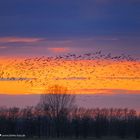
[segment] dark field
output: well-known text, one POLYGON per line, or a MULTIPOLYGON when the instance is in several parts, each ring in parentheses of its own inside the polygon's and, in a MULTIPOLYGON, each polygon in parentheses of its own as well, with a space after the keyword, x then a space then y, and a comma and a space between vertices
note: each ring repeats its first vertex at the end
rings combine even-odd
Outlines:
POLYGON ((93 138, 95 137, 91 138, 85 138, 87 139, 81 138, 76 139, 78 138, 58 138, 60 139, 56 138, 39 138, 41 139, 37 138, 0 138, 0 140, 138 140, 135 138, 123 138, 123 139, 116 137, 104 137, 97 139, 99 138, 93 138))

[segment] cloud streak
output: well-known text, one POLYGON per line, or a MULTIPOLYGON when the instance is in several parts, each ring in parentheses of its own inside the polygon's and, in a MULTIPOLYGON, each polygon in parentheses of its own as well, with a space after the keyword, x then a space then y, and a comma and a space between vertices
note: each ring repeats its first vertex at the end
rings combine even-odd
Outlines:
POLYGON ((12 77, 10 78, 0 78, 0 81, 27 81, 25 80, 29 81, 27 80, 32 80, 36 78, 22 78, 16 77, 12 77))
POLYGON ((107 79, 111 80, 113 79, 116 80, 114 79, 119 80, 140 80, 140 77, 99 77, 99 79, 107 79))
POLYGON ((56 48, 48 48, 48 50, 54 53, 65 53, 70 51, 70 49, 68 48, 58 47, 54 47, 56 48))
POLYGON ((6 46, 0 46, 0 49, 6 49, 8 47, 6 46))
POLYGON ((114 94, 140 94, 140 90, 132 90, 118 89, 80 89, 76 91, 79 92, 80 92, 84 94, 86 93, 99 94, 109 95, 114 94))
POLYGON ((45 40, 44 38, 37 38, 29 37, 31 38, 25 37, 0 37, 0 43, 34 43, 39 42, 45 40))
POLYGON ((55 78, 55 80, 88 80, 90 78, 82 77, 69 77, 61 78, 57 77, 59 78, 55 78))

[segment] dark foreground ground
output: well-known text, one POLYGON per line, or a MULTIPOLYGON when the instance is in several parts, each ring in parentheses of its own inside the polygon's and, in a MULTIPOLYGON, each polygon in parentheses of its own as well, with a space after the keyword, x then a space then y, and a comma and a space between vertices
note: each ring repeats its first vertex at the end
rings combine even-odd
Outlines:
POLYGON ((56 138, 39 138, 41 139, 37 138, 0 138, 0 140, 139 140, 135 138, 123 138, 123 139, 116 137, 103 137, 98 139, 96 138, 85 138, 87 139, 81 138, 77 138, 79 139, 73 138, 58 138, 60 139, 56 138))

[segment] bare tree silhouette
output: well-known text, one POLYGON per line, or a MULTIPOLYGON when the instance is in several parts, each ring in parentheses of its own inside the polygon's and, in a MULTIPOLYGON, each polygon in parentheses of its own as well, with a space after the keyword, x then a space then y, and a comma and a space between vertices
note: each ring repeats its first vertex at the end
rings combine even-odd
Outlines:
POLYGON ((55 119, 56 132, 57 137, 59 137, 61 133, 62 136, 63 134, 61 132, 60 132, 62 127, 66 125, 63 125, 63 123, 66 123, 67 117, 71 110, 73 109, 75 101, 75 95, 73 94, 68 93, 68 89, 65 87, 57 85, 56 85, 49 87, 45 92, 45 94, 42 94, 40 100, 40 104, 44 109, 44 111, 48 113, 51 118, 55 119))
POLYGON ((47 110, 45 111, 49 111, 51 116, 56 117, 57 117, 63 114, 64 116, 64 113, 68 113, 74 106, 75 102, 75 95, 68 93, 68 89, 65 87, 57 85, 56 85, 49 87, 45 92, 45 94, 42 94, 40 100, 40 105, 45 109, 47 110))

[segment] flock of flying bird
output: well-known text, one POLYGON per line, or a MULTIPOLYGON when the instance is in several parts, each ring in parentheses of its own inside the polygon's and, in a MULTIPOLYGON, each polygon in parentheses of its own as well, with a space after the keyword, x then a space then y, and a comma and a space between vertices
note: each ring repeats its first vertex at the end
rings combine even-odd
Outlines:
POLYGON ((79 90, 80 89, 92 88, 92 85, 97 86, 99 81, 105 89, 106 87, 106 82, 108 82, 112 80, 118 81, 123 80, 131 80, 135 82, 139 82, 140 80, 139 76, 140 74, 140 63, 139 59, 135 59, 133 58, 129 55, 122 54, 119 56, 114 56, 110 53, 105 55, 101 51, 97 51, 97 52, 82 54, 83 55, 76 54, 72 54, 70 53, 53 57, 46 57, 44 56, 40 57, 13 59, 11 59, 5 63, 0 63, 0 82, 5 81, 11 81, 24 82, 27 87, 30 88, 41 87, 43 88, 50 85, 55 84, 62 84, 73 89, 77 86, 79 90))

